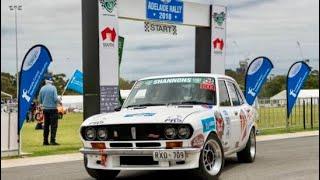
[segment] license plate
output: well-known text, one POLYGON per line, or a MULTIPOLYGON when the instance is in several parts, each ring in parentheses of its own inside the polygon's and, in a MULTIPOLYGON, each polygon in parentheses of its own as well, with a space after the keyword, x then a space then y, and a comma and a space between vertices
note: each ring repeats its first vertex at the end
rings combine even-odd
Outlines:
POLYGON ((163 150, 165 151, 154 151, 153 154, 153 160, 156 161, 184 161, 185 159, 185 152, 183 151, 169 151, 163 150))

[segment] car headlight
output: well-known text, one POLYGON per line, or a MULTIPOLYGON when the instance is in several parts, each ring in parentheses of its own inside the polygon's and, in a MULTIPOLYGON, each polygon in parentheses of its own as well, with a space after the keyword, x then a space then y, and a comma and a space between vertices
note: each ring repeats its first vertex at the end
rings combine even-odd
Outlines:
POLYGON ((107 130, 104 128, 100 128, 99 130, 98 128, 97 135, 98 139, 102 141, 106 140, 108 136, 107 135, 107 130))
POLYGON ((170 126, 168 126, 167 128, 166 126, 164 133, 166 138, 169 139, 174 139, 176 137, 177 133, 176 129, 174 127, 170 126))
POLYGON ((184 139, 190 138, 189 137, 191 133, 191 131, 189 127, 185 126, 180 126, 178 129, 178 134, 179 138, 184 139))
POLYGON ((88 128, 86 128, 85 131, 85 136, 87 140, 91 141, 95 140, 96 136, 96 130, 94 128, 90 127, 88 128))

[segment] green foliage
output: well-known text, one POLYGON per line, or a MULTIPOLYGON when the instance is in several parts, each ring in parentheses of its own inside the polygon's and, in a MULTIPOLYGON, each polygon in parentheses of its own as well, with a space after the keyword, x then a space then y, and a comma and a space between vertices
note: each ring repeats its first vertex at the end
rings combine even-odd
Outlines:
POLYGON ((278 75, 273 78, 271 78, 268 80, 267 81, 262 88, 260 93, 259 96, 261 98, 266 98, 271 97, 277 94, 283 90, 285 90, 286 86, 286 76, 282 75, 278 75))
POLYGON ((304 85, 304 89, 319 89, 319 71, 317 70, 313 70, 307 80, 304 85))
MULTIPOLYGON (((280 92, 286 88, 286 75, 279 75, 269 79, 263 87, 259 96, 261 98, 266 98, 271 97, 280 92)), ((16 94, 16 77, 8 73, 1 72, 1 91, 5 92, 14 96, 15 98, 16 94)), ((310 75, 305 84, 303 88, 306 89, 319 89, 319 70, 313 70, 310 75)), ((59 95, 62 93, 68 81, 65 74, 53 74, 52 76, 59 95)), ((245 82, 245 73, 238 73, 232 70, 226 70, 226 75, 227 75, 233 78, 238 82, 241 89, 244 90, 245 82)), ((128 81, 120 77, 119 83, 120 89, 124 89, 126 90, 131 89, 135 82, 136 81, 128 81)), ((71 90, 67 90, 64 95, 76 95, 79 94, 71 90)), ((45 83, 43 81, 42 85, 45 83)))
POLYGON ((54 84, 56 87, 59 95, 61 95, 66 85, 67 81, 66 79, 65 81, 66 75, 64 74, 56 74, 52 76, 54 84))
POLYGON ((244 91, 245 87, 245 73, 238 73, 235 71, 229 69, 225 71, 226 75, 231 77, 237 81, 242 91, 244 91))
POLYGON ((16 77, 8 73, 1 72, 1 91, 2 91, 11 95, 13 95, 14 99, 16 96, 16 77))
POLYGON ((126 90, 130 90, 134 84, 136 82, 134 81, 130 81, 132 82, 122 79, 124 78, 120 78, 119 83, 120 89, 126 90))

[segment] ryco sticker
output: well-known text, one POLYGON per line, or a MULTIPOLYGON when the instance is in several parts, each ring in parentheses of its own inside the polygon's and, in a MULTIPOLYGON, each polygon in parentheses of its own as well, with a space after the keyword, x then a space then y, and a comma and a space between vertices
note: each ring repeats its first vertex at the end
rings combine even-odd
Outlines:
POLYGON ((216 129, 215 122, 215 118, 213 117, 212 117, 205 119, 201 120, 202 122, 203 127, 203 131, 204 133, 210 131, 214 130, 216 129))

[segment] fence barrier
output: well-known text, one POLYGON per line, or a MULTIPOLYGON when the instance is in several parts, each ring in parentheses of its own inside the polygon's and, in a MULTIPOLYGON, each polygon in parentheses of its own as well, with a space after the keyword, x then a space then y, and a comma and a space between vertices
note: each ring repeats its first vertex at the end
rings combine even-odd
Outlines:
POLYGON ((1 157, 11 156, 18 155, 19 147, 17 140, 18 140, 17 129, 18 129, 17 110, 17 104, 11 103, 9 104, 1 104, 1 157))
POLYGON ((259 117, 257 122, 260 130, 261 129, 287 128, 292 129, 307 129, 311 128, 312 129, 319 128, 319 98, 298 98, 296 103, 288 120, 286 114, 287 110, 286 99, 270 100, 272 99, 259 99, 258 107, 259 117))

